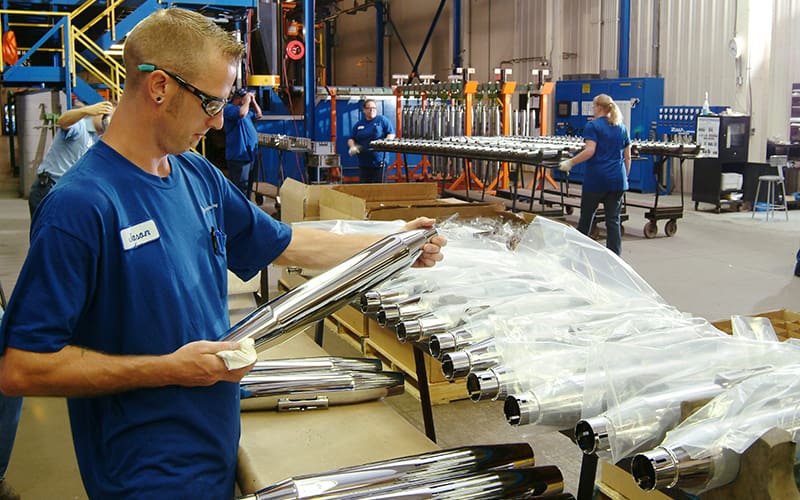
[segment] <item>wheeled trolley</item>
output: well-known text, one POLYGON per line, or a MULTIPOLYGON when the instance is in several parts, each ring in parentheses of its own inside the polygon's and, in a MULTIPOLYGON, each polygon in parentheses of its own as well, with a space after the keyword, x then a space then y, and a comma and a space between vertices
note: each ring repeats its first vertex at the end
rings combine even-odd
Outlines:
MULTIPOLYGON (((666 236, 671 237, 677 232, 678 227, 677 220, 683 217, 684 209, 684 196, 683 169, 684 161, 688 158, 695 158, 695 155, 684 154, 684 146, 674 151, 660 151, 654 164, 655 174, 659 188, 656 190, 654 200, 651 204, 639 197, 626 195, 625 205, 646 209, 644 216, 647 220, 643 229, 644 236, 649 239, 655 237, 658 232, 657 221, 662 220, 668 221, 664 224, 664 232, 666 236), (665 171, 664 167, 669 158, 679 158, 679 166, 680 205, 666 206, 659 206, 659 193, 665 171)), ((690 145, 695 152, 694 145, 690 145)))

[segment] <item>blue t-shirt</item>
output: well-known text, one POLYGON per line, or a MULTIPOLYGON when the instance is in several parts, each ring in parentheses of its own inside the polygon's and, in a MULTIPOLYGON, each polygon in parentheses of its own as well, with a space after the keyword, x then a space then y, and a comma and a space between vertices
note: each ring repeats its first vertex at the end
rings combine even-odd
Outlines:
POLYGON ((388 134, 395 134, 394 127, 389 119, 382 115, 378 115, 373 119, 368 121, 364 119, 359 120, 354 126, 350 137, 361 147, 361 151, 358 156, 360 167, 371 167, 380 168, 384 166, 385 153, 373 151, 369 146, 370 141, 385 138, 388 134))
POLYGON ((37 170, 38 175, 47 172, 53 180, 58 181, 83 155, 99 138, 93 124, 92 117, 85 117, 72 125, 66 130, 60 128, 54 137, 53 142, 37 170))
POLYGON ((595 154, 586 163, 586 169, 582 189, 589 192, 624 191, 628 189, 628 181, 623 156, 623 149, 631 143, 627 129, 623 123, 616 126, 610 125, 606 117, 601 117, 588 122, 584 130, 583 136, 585 140, 595 141, 596 145, 595 154))
POLYGON ((228 160, 248 162, 255 160, 255 152, 258 145, 258 136, 253 121, 255 114, 250 110, 244 117, 240 117, 240 107, 233 104, 227 104, 223 110, 224 128, 226 139, 225 159, 228 160))
MULTIPOLYGON (((226 267, 246 281, 284 251, 291 238, 291 230, 253 205, 208 160, 191 153, 169 157, 172 172, 165 179, 146 173, 100 141, 56 185, 37 210, 32 224, 30 249, 0 328, 0 345, 44 353, 57 351, 67 345, 81 346, 112 355, 163 355, 195 340, 217 340, 229 329, 226 267)), ((134 390, 100 397, 68 399, 75 450, 84 484, 90 498, 232 498, 240 430, 239 384, 222 382, 209 387, 168 387, 134 390)))

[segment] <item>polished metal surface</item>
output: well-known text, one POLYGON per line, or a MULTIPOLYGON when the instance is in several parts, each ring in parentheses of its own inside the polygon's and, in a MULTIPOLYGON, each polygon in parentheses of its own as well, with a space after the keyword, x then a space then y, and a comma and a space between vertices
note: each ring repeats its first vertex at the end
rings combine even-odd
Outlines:
POLYGON ((432 314, 430 314, 410 320, 402 321, 396 325, 397 338, 401 343, 412 342, 417 342, 428 339, 435 334, 445 333, 448 329, 454 326, 451 322, 440 318, 432 314))
POLYGON ((441 478, 437 480, 415 485, 394 484, 362 492, 354 491, 344 495, 325 496, 320 498, 331 499, 366 500, 410 499, 467 500, 496 500, 514 498, 529 498, 561 493, 563 489, 563 476, 556 466, 542 466, 540 467, 478 472, 467 475, 441 478))
POLYGON ((472 371, 476 371, 489 368, 500 363, 502 356, 497 350, 494 338, 488 338, 463 350, 444 354, 441 358, 442 362, 442 369, 445 376, 448 380, 466 376, 472 371))
POLYGON ((509 469, 532 466, 534 462, 533 450, 527 442, 481 446, 471 446, 410 456, 339 469, 322 473, 297 476, 260 490, 253 495, 243 498, 262 500, 280 500, 314 498, 350 498, 358 490, 396 484, 408 485, 436 480, 486 469, 509 469))
POLYGON ((375 287, 396 273, 411 266, 420 254, 423 245, 436 234, 435 229, 419 229, 395 234, 386 237, 338 265, 258 308, 231 328, 223 338, 227 341, 237 341, 247 338, 255 338, 256 350, 263 350, 270 346, 286 340, 312 323, 323 318, 342 307, 361 293, 375 287))
POLYGON ((240 383, 241 393, 241 410, 290 409, 308 409, 315 404, 315 399, 324 397, 327 405, 347 404, 372 400, 403 393, 404 377, 402 373, 390 372, 361 372, 357 371, 329 372, 316 371, 276 373, 264 372, 247 374, 240 383))
POLYGON ((336 370, 380 371, 382 367, 382 362, 374 358, 355 358, 341 357, 322 356, 318 357, 296 358, 258 361, 247 375, 252 375, 258 372, 267 371, 277 371, 281 372, 298 371, 325 370, 331 371, 336 370))

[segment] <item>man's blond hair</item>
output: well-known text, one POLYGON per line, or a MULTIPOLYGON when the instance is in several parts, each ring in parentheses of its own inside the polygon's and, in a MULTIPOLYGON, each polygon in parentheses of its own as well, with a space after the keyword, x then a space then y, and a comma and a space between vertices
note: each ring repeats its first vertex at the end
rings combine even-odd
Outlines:
POLYGON ((230 59, 232 63, 238 64, 244 53, 244 46, 235 37, 201 14, 181 8, 169 8, 156 11, 140 22, 127 36, 123 53, 123 58, 127 75, 126 86, 136 86, 142 75, 138 68, 139 64, 152 64, 176 73, 190 82, 199 78, 205 70, 209 56, 219 54, 230 59))

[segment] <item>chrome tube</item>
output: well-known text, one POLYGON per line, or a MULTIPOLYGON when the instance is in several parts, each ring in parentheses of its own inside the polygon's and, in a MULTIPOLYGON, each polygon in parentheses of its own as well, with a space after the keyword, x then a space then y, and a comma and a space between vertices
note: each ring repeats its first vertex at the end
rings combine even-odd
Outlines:
POLYGON ((551 386, 548 391, 540 391, 530 390, 508 396, 505 400, 504 411, 507 420, 510 425, 538 425, 552 427, 560 430, 572 428, 581 417, 583 396, 582 387, 576 385, 573 380, 550 381, 551 386))
POLYGON ((255 494, 243 498, 251 500, 279 500, 300 499, 338 494, 344 496, 351 494, 356 490, 400 482, 408 484, 488 469, 510 469, 534 465, 534 455, 531 446, 526 443, 492 445, 464 447, 432 452, 354 466, 317 474, 297 476, 259 490, 255 494))
POLYGON ((302 410, 314 407, 362 402, 403 393, 404 377, 402 373, 390 372, 336 372, 328 373, 317 371, 305 372, 265 373, 247 374, 240 383, 241 410, 262 410, 278 408, 280 410, 302 410))
MULTIPOLYGON (((720 441, 714 440, 718 447, 713 449, 696 450, 692 454, 680 444, 663 444, 651 450, 635 455, 631 465, 631 471, 634 479, 641 489, 648 490, 677 487, 697 493, 727 484, 735 480, 739 470, 741 455, 725 447, 724 440, 720 441)), ((751 433, 756 429, 762 429, 764 433, 775 427, 786 430, 793 435, 793 440, 797 440, 796 432, 800 431, 799 407, 796 400, 792 401, 782 401, 780 405, 744 416, 735 427, 720 425, 721 420, 706 420, 684 428, 691 434, 705 436, 704 441, 708 440, 707 436, 721 436, 728 433, 747 432, 751 433)), ((799 458, 795 455, 796 463, 799 458)))
POLYGON ((436 235, 436 229, 420 229, 394 234, 384 238, 340 264, 260 307, 229 329, 223 339, 227 341, 237 341, 247 338, 255 338, 256 350, 262 350, 286 340, 312 323, 325 317, 345 305, 360 293, 376 286, 396 273, 411 266, 421 253, 423 245, 436 235))
POLYGON ((429 340, 429 351, 432 356, 437 359, 441 359, 445 354, 462 350, 479 342, 493 337, 493 331, 491 324, 488 320, 482 320, 479 322, 475 322, 444 333, 436 333, 432 335, 429 340))
POLYGON ((600 415, 579 421, 575 427, 575 441, 584 453, 589 454, 596 453, 605 459, 612 452, 610 435, 616 439, 624 439, 637 442, 638 449, 648 449, 662 441, 666 432, 679 423, 681 416, 681 404, 685 402, 701 402, 712 398, 724 390, 723 384, 707 383, 700 385, 692 385, 668 391, 630 399, 600 415), (614 425, 614 422, 624 422, 624 425, 614 425))
POLYGON ((447 353, 441 357, 443 373, 448 380, 467 376, 472 371, 487 369, 500 363, 502 356, 498 351, 495 343, 494 338, 488 338, 461 351, 447 353))
POLYGON ((265 360, 258 361, 247 375, 252 375, 259 372, 273 371, 278 372, 305 371, 319 370, 330 371, 344 371, 348 370, 376 372, 382 370, 382 362, 374 358, 359 358, 341 357, 322 356, 318 357, 296 358, 287 359, 265 360))
POLYGON ((472 401, 505 399, 513 389, 517 379, 513 375, 513 370, 501 365, 484 370, 470 372, 467 378, 467 390, 472 401))
POLYGON ((354 491, 344 496, 330 496, 320 497, 325 499, 372 500, 397 499, 417 500, 426 499, 449 500, 487 500, 515 498, 527 498, 561 493, 563 489, 563 477, 558 467, 550 465, 532 468, 478 472, 462 476, 439 478, 441 479, 418 485, 396 484, 388 485, 382 488, 362 492, 354 491))
POLYGON ((411 320, 403 321, 397 324, 396 329, 398 341, 402 343, 413 342, 418 342, 424 340, 428 340, 432 335, 444 333, 450 328, 454 326, 451 322, 441 318, 433 314, 428 314, 411 320))

